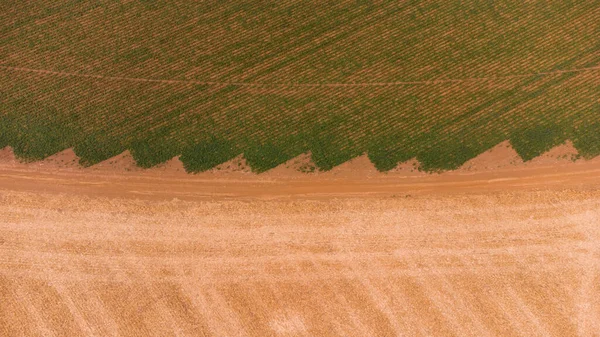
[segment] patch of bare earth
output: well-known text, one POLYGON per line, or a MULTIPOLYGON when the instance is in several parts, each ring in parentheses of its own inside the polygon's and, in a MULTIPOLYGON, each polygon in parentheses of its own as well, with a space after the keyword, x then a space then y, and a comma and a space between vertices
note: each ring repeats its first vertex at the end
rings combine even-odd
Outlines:
POLYGON ((509 141, 504 141, 487 151, 468 161, 460 167, 457 171, 473 172, 474 171, 486 171, 511 168, 521 166, 525 163, 523 161, 511 145, 509 141))
POLYGON ((176 175, 187 174, 185 168, 183 164, 178 156, 171 159, 164 163, 158 165, 147 170, 149 172, 160 174, 171 175, 176 175))
POLYGON ((579 155, 577 150, 571 142, 569 140, 563 144, 559 145, 555 147, 543 154, 537 157, 526 163, 527 166, 547 166, 568 164, 583 159, 579 159, 579 155))
POLYGON ((388 174, 404 175, 409 176, 422 176, 427 174, 419 169, 420 165, 419 161, 415 158, 414 158, 407 161, 400 163, 393 169, 388 172, 388 174))
POLYGON ((4 165, 14 165, 18 163, 18 162, 11 147, 7 147, 0 149, 0 163, 4 165))
POLYGON ((66 170, 81 169, 79 162, 79 157, 74 153, 72 149, 67 149, 39 161, 33 162, 24 162, 17 159, 11 147, 6 147, 0 150, 0 165, 5 165, 15 167, 30 167, 42 170, 66 170))
POLYGON ((305 153, 293 158, 282 164, 262 174, 271 178, 286 177, 300 177, 305 176, 308 174, 313 174, 317 173, 317 169, 312 160, 310 153, 305 153))
POLYGON ((36 163, 40 168, 45 169, 81 169, 79 162, 79 157, 74 153, 73 149, 67 149, 36 163))
POLYGON ((103 161, 90 167, 89 166, 89 170, 98 171, 113 171, 117 172, 122 171, 124 172, 139 171, 143 170, 138 166, 130 152, 127 150, 122 153, 118 155, 103 161))
POLYGON ((508 141, 504 141, 491 149, 468 161, 453 173, 468 172, 480 172, 500 170, 501 171, 528 168, 553 167, 572 164, 584 161, 579 157, 577 149, 573 146, 572 142, 568 141, 555 147, 535 158, 526 162, 523 161, 508 141))
POLYGON ((323 175, 338 176, 346 176, 344 177, 353 176, 360 176, 364 178, 369 178, 375 175, 380 174, 376 169, 372 162, 368 158, 366 154, 352 159, 333 168, 331 171, 322 173, 323 175))
POLYGON ((207 171, 194 174, 194 176, 199 177, 206 178, 221 177, 225 176, 229 177, 234 178, 244 177, 250 175, 254 175, 250 167, 247 163, 243 155, 238 155, 238 156, 228 161, 218 165, 212 169, 207 171))

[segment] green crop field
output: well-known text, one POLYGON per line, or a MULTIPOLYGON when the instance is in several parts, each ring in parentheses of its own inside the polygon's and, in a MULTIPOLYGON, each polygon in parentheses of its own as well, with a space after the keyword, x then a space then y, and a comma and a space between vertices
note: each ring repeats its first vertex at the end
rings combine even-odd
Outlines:
POLYGON ((92 165, 129 149, 140 167, 151 167, 179 155, 188 171, 203 171, 242 154, 255 172, 265 171, 309 151, 317 168, 327 170, 365 152, 380 171, 390 170, 402 161, 416 157, 424 170, 452 169, 508 138, 523 160, 530 159, 570 139, 585 158, 600 155, 600 1, 538 0, 527 1, 457 0, 415 1, 263 1, 257 0, 157 1, 5 0, 0 3, 0 148, 10 145, 23 160, 38 160, 72 147, 84 165, 92 165))

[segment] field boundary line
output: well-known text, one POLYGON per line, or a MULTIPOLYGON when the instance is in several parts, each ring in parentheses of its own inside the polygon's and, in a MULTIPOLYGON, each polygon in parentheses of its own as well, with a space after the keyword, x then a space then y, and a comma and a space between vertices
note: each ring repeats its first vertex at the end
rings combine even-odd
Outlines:
POLYGON ((435 80, 413 81, 377 82, 364 82, 360 83, 356 82, 344 83, 271 83, 249 82, 229 82, 209 81, 166 79, 158 79, 131 77, 113 76, 67 72, 0 65, 0 69, 18 72, 25 72, 43 75, 48 75, 106 80, 138 82, 169 84, 186 84, 216 86, 265 87, 366 87, 389 86, 418 85, 433 85, 440 84, 500 80, 541 76, 559 75, 561 74, 600 71, 600 66, 580 68, 534 73, 487 77, 478 77, 459 79, 445 79, 435 80))

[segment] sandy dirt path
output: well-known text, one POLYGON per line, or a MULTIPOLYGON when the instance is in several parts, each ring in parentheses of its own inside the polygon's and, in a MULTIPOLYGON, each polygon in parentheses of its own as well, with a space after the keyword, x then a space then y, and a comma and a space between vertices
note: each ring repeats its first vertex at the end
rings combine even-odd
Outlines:
POLYGON ((152 173, 115 173, 68 170, 51 172, 16 166, 0 166, 0 336, 511 336, 596 336, 600 331, 600 189, 600 166, 592 163, 491 172, 448 174, 422 177, 378 176, 367 179, 350 175, 299 177, 284 179, 268 176, 168 176, 152 173))

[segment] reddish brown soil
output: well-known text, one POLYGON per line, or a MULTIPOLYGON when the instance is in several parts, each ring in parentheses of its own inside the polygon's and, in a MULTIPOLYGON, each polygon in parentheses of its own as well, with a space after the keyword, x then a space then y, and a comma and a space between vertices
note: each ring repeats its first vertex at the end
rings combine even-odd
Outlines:
MULTIPOLYGON (((116 172, 123 171, 127 172, 132 171, 141 171, 142 169, 138 167, 134 159, 128 150, 112 158, 106 160, 90 167, 89 170, 96 171, 94 170, 107 171, 114 171, 116 172)), ((78 160, 74 152, 72 155, 78 160)))
POLYGON ((517 170, 523 168, 548 167, 553 167, 567 165, 577 162, 583 162, 583 159, 579 158, 577 150, 570 141, 564 143, 553 148, 547 152, 525 163, 512 147, 508 141, 505 141, 464 164, 457 172, 486 172, 502 170, 517 170))

